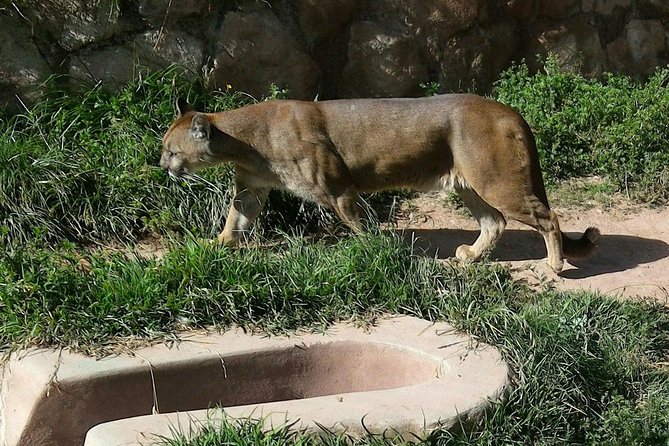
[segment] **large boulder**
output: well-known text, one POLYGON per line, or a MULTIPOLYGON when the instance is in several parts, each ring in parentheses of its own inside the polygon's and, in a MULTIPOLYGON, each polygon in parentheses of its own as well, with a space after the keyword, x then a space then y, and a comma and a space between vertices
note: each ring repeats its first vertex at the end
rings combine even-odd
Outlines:
POLYGON ((519 45, 519 39, 513 27, 508 23, 501 23, 476 30, 466 34, 459 34, 446 41, 440 60, 439 82, 443 91, 489 91, 497 78, 499 73, 510 65, 519 45))
POLYGON ((444 51, 449 51, 454 37, 459 35, 475 33, 477 28, 475 24, 486 22, 489 15, 488 4, 487 0, 427 0, 423 2, 400 2, 405 6, 400 12, 400 17, 406 17, 405 21, 410 30, 410 34, 415 35, 422 47, 425 57, 429 64, 439 66, 442 60, 444 51))
POLYGON ((564 21, 554 24, 542 22, 536 24, 530 29, 527 45, 524 52, 528 65, 537 70, 540 65, 537 59, 537 55, 545 57, 549 54, 553 54, 562 68, 580 72, 588 76, 597 76, 602 74, 606 67, 606 56, 600 40, 598 29, 590 23, 590 17, 586 15, 578 15, 564 21))
POLYGON ((428 80, 427 67, 421 60, 416 42, 412 38, 390 33, 378 24, 371 22, 361 22, 351 26, 347 60, 339 87, 339 94, 344 97, 384 97, 415 96, 420 94, 420 84, 428 80))
POLYGON ((82 87, 86 89, 101 82, 105 88, 114 89, 120 88, 135 78, 136 72, 137 59, 131 47, 127 45, 115 45, 97 49, 84 49, 72 55, 70 61, 69 73, 74 88, 82 87))
POLYGON ((628 9, 631 6, 632 0, 583 0, 582 7, 582 12, 593 12, 597 14, 604 15, 611 15, 616 8, 628 9))
POLYGON ((272 84, 288 89, 293 98, 312 99, 317 95, 320 76, 319 68, 298 39, 277 18, 270 10, 263 9, 247 12, 230 12, 226 15, 217 38, 213 67, 208 81, 212 88, 224 88, 230 84, 235 89, 246 92, 257 98, 267 94, 272 84))
POLYGON ((664 17, 665 18, 669 17, 669 2, 665 0, 638 0, 638 7, 643 10, 647 11, 647 14, 652 15, 656 18, 664 17))
POLYGON ((94 50, 82 50, 73 55, 69 73, 75 80, 94 84, 100 81, 108 88, 118 88, 135 79, 138 75, 165 68, 173 64, 177 64, 193 74, 199 74, 203 63, 203 48, 204 44, 197 39, 181 31, 172 31, 168 29, 160 29, 139 34, 127 43, 94 50))
POLYGON ((413 34, 422 35, 435 35, 442 39, 450 37, 457 32, 468 28, 478 22, 486 19, 488 12, 488 0, 430 0, 416 1, 392 0, 372 0, 367 5, 366 14, 377 22, 396 28, 405 27, 413 34))
POLYGON ((9 113, 21 110, 21 103, 29 105, 40 96, 41 85, 51 73, 50 69, 33 41, 28 23, 14 10, 6 9, 0 11, 0 107, 7 105, 9 113))
MULTIPOLYGON (((547 18, 555 20, 560 19, 579 11, 580 0, 507 0, 506 4, 512 16, 518 19, 523 20, 541 18, 547 18)), ((594 0, 583 0, 586 2, 594 0)))
POLYGON ((142 18, 148 22, 151 27, 158 27, 175 23, 186 17, 209 12, 211 5, 210 0, 138 0, 137 9, 142 18))
POLYGON ((662 65, 662 56, 667 50, 667 34, 660 20, 632 20, 626 25, 624 36, 618 38, 608 45, 606 49, 606 54, 611 65, 616 72, 620 72, 640 78, 653 73, 657 67, 662 65))
POLYGON ((153 68, 163 68, 173 64, 178 65, 194 74, 200 74, 204 61, 204 48, 205 44, 197 38, 182 31, 166 28, 150 31, 137 35, 132 42, 133 48, 140 57, 140 61, 144 61, 153 68))
POLYGON ((120 11, 121 5, 118 0, 24 0, 21 4, 20 10, 23 15, 30 20, 37 33, 45 33, 63 49, 68 52, 77 50, 89 44, 103 41, 110 38, 117 33, 124 32, 130 29, 130 24, 122 19, 120 11))
POLYGON ((356 4, 355 0, 330 0, 325 2, 321 0, 296 0, 295 5, 297 11, 300 28, 307 38, 311 41, 321 39, 331 38, 342 32, 349 23, 356 9, 356 4))
POLYGON ((350 24, 360 8, 360 2, 353 0, 296 0, 294 4, 297 12, 297 22, 311 56, 320 68, 321 74, 319 97, 324 98, 338 97, 337 87, 340 83, 342 72, 342 68, 345 64, 350 24))

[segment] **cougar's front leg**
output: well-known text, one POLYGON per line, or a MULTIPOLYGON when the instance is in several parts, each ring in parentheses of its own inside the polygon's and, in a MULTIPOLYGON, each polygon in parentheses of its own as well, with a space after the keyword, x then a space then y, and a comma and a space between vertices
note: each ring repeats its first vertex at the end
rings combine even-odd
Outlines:
POLYGON ((270 190, 269 188, 251 186, 246 182, 238 178, 235 180, 235 193, 223 231, 218 237, 219 243, 229 246, 234 246, 248 229, 264 207, 270 190))
POLYGON ((363 232, 364 227, 364 217, 369 215, 366 205, 360 196, 356 191, 348 191, 348 192, 333 199, 331 207, 343 222, 352 230, 357 233, 363 232))

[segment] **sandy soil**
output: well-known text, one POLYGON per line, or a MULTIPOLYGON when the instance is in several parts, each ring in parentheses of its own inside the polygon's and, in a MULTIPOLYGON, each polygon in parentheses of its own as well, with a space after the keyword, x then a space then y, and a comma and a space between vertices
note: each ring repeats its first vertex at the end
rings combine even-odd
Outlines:
MULTIPOLYGON (((557 276, 542 260, 546 255, 543 238, 531 228, 516 222, 509 222, 507 229, 491 254, 493 260, 510 264, 516 277, 526 280, 534 286, 553 286, 559 289, 581 289, 598 290, 607 294, 625 297, 647 297, 669 305, 669 207, 654 209, 625 206, 607 209, 594 205, 589 207, 569 208, 554 208, 560 216, 561 229, 568 234, 579 235, 589 226, 597 226, 602 234, 598 252, 588 259, 579 262, 565 263, 565 270, 557 276)), ((475 221, 463 211, 444 205, 444 200, 439 194, 426 194, 419 196, 403 206, 397 222, 398 229, 404 231, 406 237, 415 237, 415 244, 429 255, 444 259, 454 256, 455 250, 462 243, 472 244, 478 234, 478 227, 475 221)))

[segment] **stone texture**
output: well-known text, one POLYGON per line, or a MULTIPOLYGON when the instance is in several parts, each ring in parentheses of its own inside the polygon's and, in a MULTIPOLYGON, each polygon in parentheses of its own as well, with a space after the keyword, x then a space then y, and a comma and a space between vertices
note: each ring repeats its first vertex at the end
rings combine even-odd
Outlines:
POLYGON ((646 75, 652 73, 656 67, 661 64, 660 55, 667 49, 666 39, 657 38, 663 35, 664 29, 662 23, 658 20, 633 20, 627 24, 625 31, 625 36, 629 46, 632 59, 638 73, 642 75, 646 75))
POLYGON ((493 83, 497 78, 497 74, 510 65, 517 50, 518 44, 518 37, 511 26, 506 24, 490 26, 472 33, 456 36, 447 41, 441 59, 439 82, 445 91, 486 91, 490 89, 493 83))
POLYGON ((600 40, 598 30, 592 25, 589 15, 579 15, 553 26, 542 23, 535 25, 530 32, 529 44, 525 50, 525 57, 529 65, 537 69, 536 55, 546 56, 550 53, 555 55, 559 63, 563 68, 581 72, 589 76, 597 76, 602 74, 606 66, 606 56, 600 40))
POLYGON ((413 39, 384 32, 383 28, 378 24, 370 22, 362 22, 351 26, 348 54, 348 62, 344 68, 342 80, 339 89, 339 95, 347 97, 382 97, 415 96, 420 93, 419 84, 428 80, 427 68, 420 59, 417 45, 413 39))
POLYGON ((507 0, 506 4, 512 15, 516 18, 522 20, 533 18, 549 18, 555 20, 563 18, 578 10, 580 0, 507 0))
POLYGON ((483 0, 428 0, 421 2, 402 2, 411 5, 407 10, 408 24, 417 30, 418 34, 436 35, 442 39, 449 37, 455 33, 468 28, 479 22, 484 22, 487 17, 487 2, 483 0))
POLYGON ((611 14, 616 7, 623 8, 629 8, 631 4, 631 0, 583 0, 582 5, 582 12, 595 12, 596 14, 607 15, 611 14))
POLYGON ((92 43, 102 41, 110 38, 116 33, 123 32, 130 26, 121 20, 119 0, 25 0, 21 6, 21 13, 31 20, 33 26, 39 27, 41 31, 46 31, 65 51, 73 51, 92 43))
POLYGON ((153 27, 159 27, 165 24, 169 24, 177 22, 185 17, 210 11, 210 0, 139 0, 137 7, 139 14, 153 27))
POLYGON ((315 97, 420 95, 418 83, 441 81, 443 91, 476 88, 479 93, 489 92, 490 84, 510 62, 524 59, 536 70, 537 55, 556 53, 563 66, 594 77, 605 71, 621 72, 643 80, 655 67, 669 64, 669 0, 429 0, 414 2, 399 0, 289 0, 218 2, 210 0, 25 0, 7 3, 0 10, 2 60, 0 70, 0 103, 16 111, 16 93, 29 102, 40 96, 39 84, 51 73, 63 73, 117 87, 134 77, 140 68, 156 69, 177 62, 195 77, 203 73, 212 89, 230 84, 257 97, 267 94, 271 83, 290 90, 292 97, 310 99, 315 97))
POLYGON ((203 63, 204 53, 204 43, 192 36, 184 32, 167 29, 161 29, 140 34, 133 41, 134 48, 140 55, 141 60, 151 61, 154 68, 163 68, 174 63, 179 65, 189 70, 193 73, 198 73, 203 63))
POLYGON ((650 9, 650 13, 656 16, 661 15, 666 17, 669 16, 669 2, 665 0, 638 0, 639 8, 646 8, 650 9))
POLYGON ((94 51, 88 50, 83 50, 72 56, 68 74, 71 76, 73 87, 81 86, 85 87, 94 85, 100 80, 105 87, 116 89, 121 87, 132 80, 135 76, 136 59, 131 47, 125 46, 118 46, 108 47, 94 51))
POLYGON ((377 22, 396 28, 404 26, 414 34, 422 34, 429 30, 438 33, 442 38, 446 38, 457 32, 468 28, 478 22, 486 20, 488 12, 488 1, 484 0, 429 0, 410 2, 402 0, 373 0, 368 3, 368 10, 367 15, 377 22))
POLYGON ((652 74, 658 66, 662 66, 662 56, 667 50, 667 39, 657 38, 665 32, 660 20, 632 20, 625 26, 625 34, 608 45, 606 49, 606 55, 611 65, 616 72, 620 72, 640 78, 652 74))
POLYGON ((210 80, 215 88, 223 88, 229 84, 235 89, 247 92, 258 99, 267 94, 272 83, 282 88, 287 88, 293 98, 312 99, 318 94, 319 68, 300 43, 277 18, 270 10, 262 10, 252 12, 232 12, 227 14, 217 41, 213 70, 210 80))
POLYGON ((72 57, 69 73, 76 81, 83 81, 87 84, 94 84, 101 80, 106 87, 118 88, 135 79, 140 74, 146 74, 147 72, 165 68, 172 64, 178 64, 196 75, 201 68, 203 57, 203 44, 195 38, 179 31, 175 32, 165 29, 140 34, 126 44, 99 49, 94 51, 84 50, 77 53, 72 57))
POLYGON ((353 16, 356 6, 355 0, 332 0, 325 2, 321 0, 297 0, 295 4, 297 11, 300 28, 305 35, 311 40, 330 38, 342 32, 349 23, 353 16))
POLYGON ((0 107, 3 103, 8 106, 10 111, 20 111, 22 102, 29 104, 39 96, 41 90, 40 86, 50 74, 50 69, 31 38, 30 30, 25 21, 15 12, 8 9, 0 12, 0 107))

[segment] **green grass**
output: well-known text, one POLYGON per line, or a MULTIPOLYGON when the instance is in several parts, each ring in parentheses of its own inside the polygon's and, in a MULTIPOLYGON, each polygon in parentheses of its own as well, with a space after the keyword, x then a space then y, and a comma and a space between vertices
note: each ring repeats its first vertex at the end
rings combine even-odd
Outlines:
POLYGON ((292 240, 275 251, 264 248, 232 250, 207 243, 188 241, 175 245, 163 258, 154 260, 128 259, 119 253, 80 253, 72 249, 40 249, 33 246, 18 248, 4 255, 0 264, 0 345, 27 345, 96 346, 110 339, 127 336, 150 336, 174 331, 177 326, 202 327, 216 326, 224 328, 234 323, 274 331, 283 331, 305 326, 323 324, 357 315, 372 315, 382 310, 397 312, 401 305, 420 295, 435 296, 430 274, 421 274, 426 269, 438 270, 436 264, 412 257, 408 249, 390 239, 370 237, 344 239, 328 246, 324 242, 313 244, 301 239, 292 240))
MULTIPOLYGON (((173 84, 178 75, 169 71, 150 77, 113 95, 98 86, 81 96, 73 97, 54 89, 49 98, 25 114, 8 120, 0 137, 0 161, 4 168, 0 177, 0 226, 3 230, 5 243, 19 243, 35 239, 52 241, 65 239, 85 243, 114 239, 133 239, 152 230, 162 233, 175 229, 197 227, 209 229, 214 219, 222 220, 229 197, 225 189, 221 192, 204 185, 180 186, 170 181, 158 167, 161 135, 173 118, 172 99, 178 92, 188 96, 189 86, 181 82, 174 92, 173 84)), ((221 107, 241 103, 241 98, 223 93, 214 97, 221 107)), ((225 177, 225 172, 214 170, 209 173, 209 178, 225 177)), ((193 86, 190 96, 199 99, 193 86)))
POLYGON ((174 431, 174 438, 166 438, 156 444, 163 446, 180 446, 253 445, 276 446, 314 446, 318 445, 329 446, 384 446, 393 444, 393 441, 380 438, 357 439, 342 435, 307 436, 289 429, 290 425, 275 427, 266 426, 262 420, 255 421, 251 420, 240 420, 228 421, 204 423, 202 432, 193 440, 182 432, 174 431))
POLYGON ((446 320, 480 340, 497 346, 515 371, 515 388, 507 400, 469 434, 436 433, 428 444, 616 444, 629 437, 641 444, 658 444, 669 439, 668 422, 646 431, 647 420, 668 421, 669 376, 661 364, 666 358, 669 346, 669 315, 666 309, 648 304, 618 301, 587 293, 533 292, 511 279, 508 269, 484 263, 464 268, 440 264, 412 253, 410 247, 394 236, 372 235, 311 243, 299 237, 273 250, 260 248, 235 251, 192 241, 176 244, 162 259, 144 260, 100 252, 95 254, 29 247, 4 254, 0 267, 0 344, 7 346, 46 345, 67 346, 92 351, 127 338, 158 339, 171 336, 179 327, 223 329, 232 324, 278 333, 303 328, 320 329, 335 321, 352 319, 368 322, 383 314, 411 314, 431 320, 446 320))

